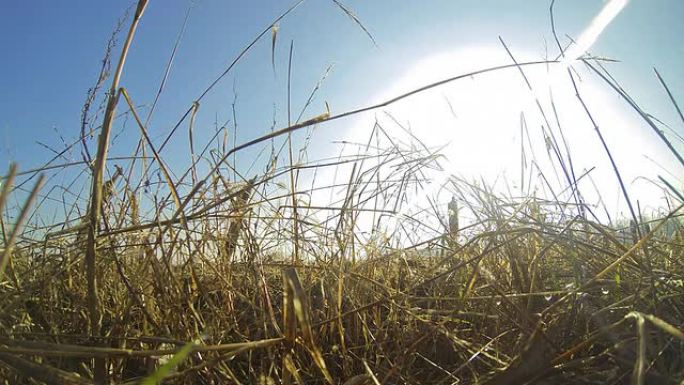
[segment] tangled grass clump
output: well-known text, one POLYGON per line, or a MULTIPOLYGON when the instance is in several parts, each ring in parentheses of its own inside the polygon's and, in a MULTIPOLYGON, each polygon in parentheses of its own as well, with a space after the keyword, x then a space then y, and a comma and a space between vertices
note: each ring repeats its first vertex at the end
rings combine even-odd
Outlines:
MULTIPOLYGON (((507 200, 475 185, 456 185, 479 221, 457 234, 446 233, 414 245, 399 245, 389 240, 358 245, 355 259, 351 256, 354 233, 338 231, 327 234, 309 217, 302 215, 300 248, 307 257, 294 261, 273 243, 292 242, 292 234, 285 228, 268 233, 272 215, 257 215, 261 206, 269 206, 269 198, 234 199, 199 216, 187 215, 187 231, 178 223, 110 228, 98 245, 98 275, 102 333, 89 335, 87 287, 83 264, 83 239, 67 232, 16 249, 6 284, 1 288, 3 333, 0 350, 4 379, 20 384, 30 377, 47 382, 54 379, 76 384, 93 375, 88 364, 95 358, 105 358, 110 378, 118 383, 134 382, 153 373, 165 357, 178 351, 189 341, 197 342, 167 381, 174 383, 249 382, 283 382, 288 375, 301 382, 373 381, 372 376, 381 383, 621 383, 638 374, 649 383, 677 383, 684 372, 682 331, 684 280, 682 225, 673 216, 654 219, 642 239, 569 214, 562 204, 531 199, 507 200)), ((355 219, 351 208, 338 218, 341 224, 355 219)))

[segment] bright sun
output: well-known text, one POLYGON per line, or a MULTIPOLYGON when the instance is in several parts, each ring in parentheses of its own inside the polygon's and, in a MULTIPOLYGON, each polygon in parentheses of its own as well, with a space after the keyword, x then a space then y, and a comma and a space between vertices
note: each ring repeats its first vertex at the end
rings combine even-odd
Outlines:
MULTIPOLYGON (((599 130, 609 149, 633 204, 637 201, 645 213, 667 206, 663 189, 653 181, 677 168, 665 147, 641 118, 606 84, 577 59, 589 49, 605 29, 627 4, 628 0, 609 0, 588 25, 559 63, 526 66, 522 69, 529 85, 516 66, 460 79, 407 97, 375 112, 355 116, 344 138, 358 144, 367 143, 369 135, 377 123, 391 141, 407 143, 417 139, 428 148, 439 151, 446 159, 441 161, 444 171, 432 174, 403 209, 403 214, 419 211, 435 203, 444 205, 452 196, 442 188, 452 174, 470 181, 483 181, 496 191, 520 197, 535 196, 569 201, 570 181, 575 178, 585 203, 594 207, 602 220, 607 216, 626 215, 626 207, 616 174, 598 134, 599 130), (564 175, 558 158, 575 173, 573 178, 564 175)), ((415 63, 389 87, 366 101, 365 106, 374 105, 439 81, 485 69, 512 64, 512 59, 502 46, 488 47, 469 47, 428 57, 415 63)), ((327 175, 318 175, 319 182, 332 184, 348 170, 336 169, 327 175)), ((515 50, 516 62, 539 61, 542 55, 515 50)), ((342 154, 356 155, 364 145, 345 147, 342 154)))
MULTIPOLYGON (((589 204, 598 202, 597 187, 612 213, 624 210, 615 175, 591 121, 577 98, 567 71, 554 71, 545 64, 523 68, 535 92, 530 91, 517 68, 512 68, 461 79, 407 98, 389 106, 376 114, 368 114, 355 122, 348 136, 358 142, 364 142, 376 120, 390 135, 407 136, 399 124, 410 128, 411 132, 427 146, 433 148, 444 147, 441 152, 445 155, 443 179, 453 174, 469 179, 484 180, 517 195, 526 195, 544 190, 540 183, 541 174, 559 190, 567 186, 560 173, 556 157, 545 139, 549 129, 535 101, 536 94, 565 158, 565 147, 559 129, 560 125, 577 177, 591 168, 591 180, 584 178, 579 186, 589 204)), ((642 207, 655 207, 662 204, 662 191, 646 180, 661 172, 653 162, 667 166, 669 161, 652 133, 624 103, 579 64, 575 70, 579 91, 610 148, 630 192, 642 202, 642 207)), ((417 63, 391 87, 374 97, 372 102, 379 102, 431 83, 457 75, 512 63, 504 49, 474 47, 430 57, 417 63)), ((539 60, 539 55, 519 54, 518 61, 539 60)), ((437 179, 432 187, 434 193, 444 180, 437 179)))

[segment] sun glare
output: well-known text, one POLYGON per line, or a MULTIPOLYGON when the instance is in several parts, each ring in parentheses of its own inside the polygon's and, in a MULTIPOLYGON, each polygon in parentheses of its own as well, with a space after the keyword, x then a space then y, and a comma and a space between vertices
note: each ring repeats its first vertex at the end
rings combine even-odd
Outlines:
POLYGON ((588 27, 582 33, 575 44, 569 48, 568 52, 566 52, 564 62, 568 64, 573 61, 576 60, 587 51, 588 51, 608 25, 614 20, 627 4, 629 0, 609 0, 600 12, 592 21, 588 27))
MULTIPOLYGON (((548 194, 551 187, 562 191, 571 184, 559 174, 559 155, 567 165, 571 163, 575 179, 590 170, 588 178, 580 178, 579 189, 589 204, 604 204, 606 210, 616 213, 623 209, 617 180, 593 123, 581 104, 566 70, 593 45, 606 28, 625 7, 629 0, 609 0, 588 25, 559 63, 529 66, 523 69, 532 89, 528 87, 517 68, 510 68, 458 80, 412 96, 389 106, 377 114, 358 118, 348 136, 355 142, 364 142, 373 126, 378 123, 388 134, 397 138, 413 136, 427 147, 444 155, 443 171, 431 176, 432 182, 422 188, 420 195, 445 203, 451 196, 438 196, 450 176, 455 175, 470 180, 480 180, 494 185, 497 189, 521 196, 548 194), (555 153, 551 143, 553 137, 558 147, 555 153)), ((669 160, 661 158, 657 143, 649 137, 647 128, 610 92, 589 73, 573 67, 580 95, 589 108, 593 121, 599 126, 630 190, 647 206, 659 207, 663 192, 647 181, 655 177, 653 164, 666 165, 669 160)), ((434 55, 416 63, 392 85, 367 102, 373 104, 450 77, 497 66, 511 64, 512 60, 502 47, 467 47, 451 52, 434 55)), ((539 60, 541 56, 526 52, 515 52, 517 61, 539 60)), ((427 199, 417 199, 404 210, 412 210, 428 204, 427 199)))
MULTIPOLYGON (((578 186, 589 204, 605 204, 612 214, 624 210, 615 176, 592 123, 579 101, 566 71, 560 77, 547 65, 535 65, 523 69, 535 92, 530 91, 516 67, 462 79, 415 95, 391 105, 379 112, 358 118, 347 136, 357 143, 365 142, 374 124, 380 124, 389 135, 409 141, 407 130, 427 147, 444 155, 442 162, 443 171, 432 174, 432 181, 420 196, 430 196, 444 205, 452 196, 439 193, 451 175, 492 184, 498 189, 520 196, 548 194, 545 178, 558 192, 568 186, 561 173, 557 158, 549 144, 551 132, 555 135, 567 163, 566 144, 571 156, 576 178, 590 170, 590 178, 582 178, 578 186), (543 108, 546 120, 540 112, 535 96, 543 108), (596 195, 597 188, 604 196, 596 195)), ((650 139, 649 130, 617 97, 588 73, 578 68, 576 79, 580 93, 607 142, 629 189, 647 208, 660 206, 663 191, 646 181, 655 177, 652 160, 661 164, 667 164, 655 140, 650 139)), ((510 63, 510 59, 503 49, 473 47, 430 57, 416 63, 390 87, 374 97, 370 102, 379 102, 431 83, 457 75, 510 63)), ((405 210, 412 210, 428 204, 426 200, 417 199, 405 210)), ((520 58, 534 60, 535 54, 519 53, 520 58)))

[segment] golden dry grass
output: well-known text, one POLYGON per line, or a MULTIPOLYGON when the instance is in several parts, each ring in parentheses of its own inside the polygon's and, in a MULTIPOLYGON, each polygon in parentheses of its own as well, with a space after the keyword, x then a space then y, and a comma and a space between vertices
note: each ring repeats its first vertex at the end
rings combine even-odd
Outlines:
MULTIPOLYGON (((680 384, 684 379, 684 230, 681 219, 681 195, 668 183, 670 211, 648 218, 637 212, 625 228, 597 223, 574 189, 562 199, 516 198, 497 193, 487 186, 452 178, 446 187, 455 202, 415 216, 400 213, 410 190, 419 190, 427 169, 433 167, 440 157, 420 143, 398 144, 348 157, 305 163, 293 161, 291 147, 288 166, 278 166, 276 160, 262 173, 249 179, 239 176, 230 157, 238 151, 303 128, 382 107, 423 90, 473 75, 467 74, 435 83, 380 104, 336 115, 326 112, 230 149, 221 146, 192 153, 193 165, 179 178, 170 173, 160 153, 168 139, 156 149, 128 92, 118 85, 126 47, 111 86, 102 133, 115 122, 117 105, 132 115, 142 136, 129 167, 107 170, 107 133, 101 136, 97 154, 88 164, 94 176, 88 214, 74 220, 22 229, 43 179, 39 180, 12 227, 4 218, 0 302, 0 376, 6 384, 39 383, 137 383, 157 372, 176 353, 163 382, 177 384, 315 383, 356 384, 680 384), (335 189, 343 199, 323 209, 300 197, 313 193, 296 185, 299 171, 349 165, 347 184, 319 186, 323 190, 335 189), (149 179, 130 177, 140 169, 143 176, 154 166, 160 170, 159 186, 148 192, 149 179), (362 234, 357 223, 372 217, 372 237, 362 234), (197 161, 212 163, 205 178, 198 176, 197 161), (152 206, 153 216, 140 214, 152 206), (466 224, 459 215, 473 218, 466 224)), ((7 205, 16 173, 14 168, 3 181, 0 210, 7 205)), ((575 187, 575 172, 560 156, 558 167, 575 187)), ((147 1, 140 1, 127 41, 131 40, 147 1)), ((270 33, 276 45, 277 24, 289 11, 266 28, 255 41, 270 33)), ((24 176, 75 165, 47 165, 24 176)), ((384 132, 379 128, 372 131, 366 149, 384 132)), ((194 104, 177 124, 194 115, 198 104, 194 104)), ((250 44, 220 77, 224 76, 254 43, 250 44)), ((356 23, 361 23, 351 11, 335 1, 356 23)), ((515 63, 519 68, 540 63, 515 63)))

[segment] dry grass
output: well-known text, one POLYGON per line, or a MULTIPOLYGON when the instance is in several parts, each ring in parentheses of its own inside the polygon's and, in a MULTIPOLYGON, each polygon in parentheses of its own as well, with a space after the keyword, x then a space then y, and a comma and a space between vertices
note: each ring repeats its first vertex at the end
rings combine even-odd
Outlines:
MULTIPOLYGON (((115 168, 107 181, 105 134, 91 169, 95 174, 88 215, 77 215, 78 207, 64 207, 70 221, 22 228, 43 179, 37 185, 11 230, 3 218, 2 281, 0 288, 0 374, 5 383, 136 383, 158 371, 175 354, 180 352, 166 369, 165 383, 192 384, 246 383, 445 384, 680 384, 684 379, 684 236, 679 199, 668 195, 671 211, 648 220, 636 212, 631 226, 621 229, 596 223, 575 189, 575 171, 560 155, 558 167, 568 176, 568 190, 552 199, 509 197, 482 185, 452 178, 445 187, 460 207, 433 205, 430 211, 408 215, 402 209, 436 166, 440 156, 420 143, 399 144, 376 126, 359 155, 304 163, 295 161, 290 147, 288 164, 279 167, 274 152, 266 170, 250 179, 239 175, 230 161, 238 151, 306 127, 388 105, 406 96, 474 74, 464 74, 373 106, 332 116, 327 112, 230 149, 212 139, 203 150, 192 154, 193 164, 179 179, 169 172, 160 152, 168 140, 156 149, 129 95, 114 78, 103 131, 116 120, 114 106, 128 108, 142 134, 128 168, 115 168), (345 166, 347 184, 316 186, 308 190, 297 185, 300 173, 345 166), (315 189, 336 192, 341 198, 329 207, 316 207, 305 198, 315 189), (161 170, 160 185, 149 191, 149 170, 161 170), (199 161, 212 163, 205 177, 198 175, 199 161), (362 233, 360 223, 370 223, 371 235, 362 233), (381 139, 391 145, 374 147, 381 139)), ((3 181, 0 209, 7 206, 15 169, 3 181)), ((47 165, 25 176, 80 165, 47 165)), ((273 31, 286 12, 260 34, 255 41, 273 31)), ((176 127, 198 109, 194 103, 176 127)), ((359 18, 335 1, 360 26, 359 18)), ((141 1, 135 19, 137 23, 146 2, 141 1)), ((513 63, 522 70, 530 63, 513 63)))

